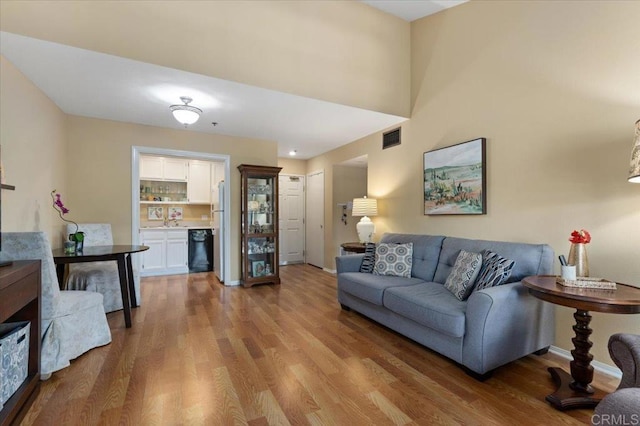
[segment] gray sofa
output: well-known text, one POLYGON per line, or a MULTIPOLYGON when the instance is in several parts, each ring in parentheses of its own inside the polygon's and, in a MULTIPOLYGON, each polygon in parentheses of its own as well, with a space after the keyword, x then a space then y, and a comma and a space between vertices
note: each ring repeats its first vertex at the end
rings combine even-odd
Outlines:
POLYGON ((481 380, 488 378, 493 369, 532 353, 544 353, 554 341, 554 306, 531 296, 520 281, 526 276, 552 273, 554 257, 553 250, 547 245, 476 240, 439 236, 404 234, 384 234, 380 243, 413 243, 411 277, 384 276, 359 272, 363 254, 336 257, 338 294, 338 300, 343 309, 356 311, 441 354, 462 365, 469 374, 481 380), (509 283, 473 292, 465 302, 460 300, 443 286, 461 249, 472 252, 488 249, 515 262, 509 283))

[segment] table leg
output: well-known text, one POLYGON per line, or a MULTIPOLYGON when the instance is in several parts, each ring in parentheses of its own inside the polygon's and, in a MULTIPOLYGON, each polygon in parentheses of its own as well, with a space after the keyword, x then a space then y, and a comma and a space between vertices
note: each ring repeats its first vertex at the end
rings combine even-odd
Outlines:
POLYGON ((130 297, 131 305, 134 308, 139 306, 137 301, 137 297, 135 291, 135 284, 132 265, 131 254, 127 254, 127 271, 128 285, 130 297))
POLYGON ((125 254, 117 255, 117 261, 120 281, 121 293, 123 304, 123 308, 125 320, 125 324, 127 328, 131 328, 131 308, 129 296, 129 291, 127 281, 127 274, 125 262, 125 254))
POLYGON ((578 309, 574 314, 576 323, 573 327, 576 336, 572 339, 575 348, 571 352, 574 360, 570 362, 571 375, 559 368, 549 367, 549 371, 558 388, 553 394, 547 396, 546 400, 557 409, 561 410, 577 408, 590 408, 595 407, 605 394, 594 389, 590 384, 593 379, 593 368, 591 364, 593 357, 589 352, 593 343, 588 339, 593 330, 588 327, 592 317, 588 311, 578 309))

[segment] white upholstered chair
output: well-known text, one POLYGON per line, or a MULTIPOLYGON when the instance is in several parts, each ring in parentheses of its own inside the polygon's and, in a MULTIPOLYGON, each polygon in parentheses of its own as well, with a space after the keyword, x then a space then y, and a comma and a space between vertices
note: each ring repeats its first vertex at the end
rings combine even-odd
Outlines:
POLYGON ((68 366, 72 360, 93 348, 111 343, 111 334, 102 303, 102 297, 99 293, 83 291, 60 291, 50 244, 44 232, 4 232, 2 236, 2 250, 0 258, 4 260, 41 260, 41 372, 44 380, 52 373, 68 366))
MULTIPOLYGON (((123 309, 123 305, 117 263, 113 261, 104 261, 102 262, 93 262, 69 264, 69 271, 65 286, 66 290, 86 290, 101 293, 103 297, 104 309, 107 313, 123 309)), ((84 232, 84 246, 113 245, 111 225, 107 223, 79 223, 78 230, 84 232)), ((140 290, 138 274, 134 270, 134 284, 137 301, 140 305, 140 290)), ((67 225, 67 234, 75 232, 75 225, 67 225)))

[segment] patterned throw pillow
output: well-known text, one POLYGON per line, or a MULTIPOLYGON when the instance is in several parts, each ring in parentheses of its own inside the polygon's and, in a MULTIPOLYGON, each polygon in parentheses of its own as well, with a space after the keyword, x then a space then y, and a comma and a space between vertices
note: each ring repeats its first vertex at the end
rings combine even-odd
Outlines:
POLYGON ((373 275, 381 275, 407 277, 411 277, 412 261, 413 243, 394 244, 388 243, 379 243, 376 248, 375 263, 373 275))
POLYGON ((476 278, 479 274, 482 264, 482 255, 479 253, 468 252, 464 250, 461 250, 451 271, 445 282, 445 287, 460 300, 463 301, 467 299, 473 290, 476 278))
POLYGON ((504 258, 497 254, 489 250, 484 250, 482 253, 483 258, 482 267, 476 280, 475 290, 480 290, 491 287, 500 285, 506 283, 511 274, 515 261, 504 258))
POLYGON ((376 244, 374 243, 365 243, 365 248, 364 257, 361 264, 360 268, 360 272, 365 273, 372 273, 374 269, 375 264, 375 260, 376 244))

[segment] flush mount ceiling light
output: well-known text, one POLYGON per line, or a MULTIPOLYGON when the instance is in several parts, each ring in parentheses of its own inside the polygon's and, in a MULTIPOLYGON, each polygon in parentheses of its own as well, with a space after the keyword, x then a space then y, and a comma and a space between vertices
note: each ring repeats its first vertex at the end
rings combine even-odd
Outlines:
POLYGON ((172 112, 175 119, 186 127, 191 124, 197 122, 202 112, 202 110, 196 107, 188 105, 193 99, 189 97, 182 97, 180 98, 184 105, 171 105, 170 109, 172 112))
POLYGON ((295 156, 297 155, 297 151, 295 150, 291 150, 290 152, 289 150, 289 155, 291 156, 295 156))

